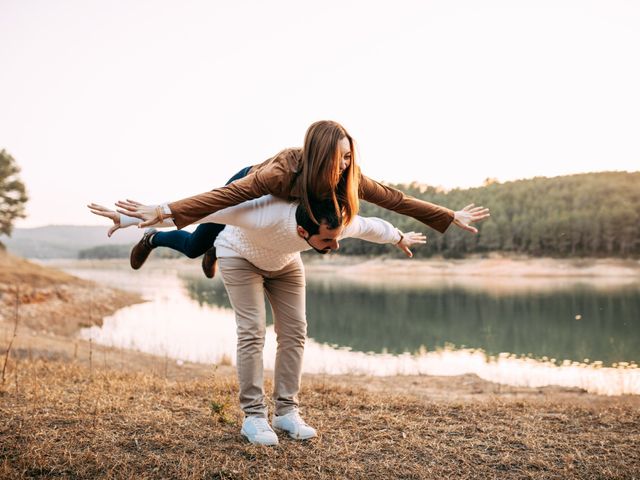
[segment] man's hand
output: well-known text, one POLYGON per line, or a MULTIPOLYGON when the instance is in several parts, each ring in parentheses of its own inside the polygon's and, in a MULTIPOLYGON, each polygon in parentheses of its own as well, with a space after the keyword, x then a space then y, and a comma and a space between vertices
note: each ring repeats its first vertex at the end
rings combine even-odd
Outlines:
POLYGON ((461 210, 455 212, 453 223, 462 229, 478 234, 478 229, 470 225, 470 223, 481 221, 489 217, 490 216, 489 209, 481 206, 475 208, 473 203, 468 205, 461 210))
POLYGON ((114 211, 107 208, 103 206, 93 203, 86 206, 90 209, 91 213, 108 218, 113 221, 114 225, 109 229, 107 233, 108 237, 111 237, 114 232, 121 228, 120 219, 120 215, 114 211))
POLYGON ((143 220, 138 226, 140 228, 151 226, 162 221, 162 218, 158 218, 158 205, 145 205, 139 202, 128 199, 124 201, 119 201, 114 204, 118 207, 117 212, 125 215, 143 220))
POLYGON ((411 259, 413 255, 410 249, 413 245, 424 244, 426 243, 426 237, 424 234, 417 232, 410 232, 406 233, 401 233, 401 239, 398 243, 394 244, 401 250, 411 259))

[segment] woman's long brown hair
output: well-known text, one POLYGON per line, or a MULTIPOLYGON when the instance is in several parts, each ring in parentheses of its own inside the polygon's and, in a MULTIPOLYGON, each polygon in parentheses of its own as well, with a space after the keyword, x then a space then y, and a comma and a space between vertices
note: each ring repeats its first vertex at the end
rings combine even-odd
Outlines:
POLYGON ((316 200, 331 199, 335 206, 337 214, 342 217, 342 224, 349 224, 359 211, 359 199, 358 195, 359 177, 353 140, 344 127, 333 121, 319 121, 312 124, 306 132, 302 156, 302 192, 301 201, 314 222, 319 223, 313 215, 310 203, 316 200), (351 161, 349 167, 340 174, 340 152, 338 146, 339 141, 345 137, 349 140, 351 152, 351 161))

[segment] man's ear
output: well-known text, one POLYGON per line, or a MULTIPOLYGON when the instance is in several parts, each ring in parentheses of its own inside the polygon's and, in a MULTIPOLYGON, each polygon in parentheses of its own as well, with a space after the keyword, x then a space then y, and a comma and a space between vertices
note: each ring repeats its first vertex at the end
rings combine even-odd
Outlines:
POLYGON ((308 234, 308 233, 304 228, 299 225, 297 227, 297 232, 300 237, 304 239, 307 239, 309 235, 308 234))

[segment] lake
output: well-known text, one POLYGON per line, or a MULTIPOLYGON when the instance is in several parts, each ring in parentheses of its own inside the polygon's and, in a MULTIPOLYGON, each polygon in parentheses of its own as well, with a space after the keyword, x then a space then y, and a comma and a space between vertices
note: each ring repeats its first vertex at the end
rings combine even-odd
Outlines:
MULTIPOLYGON (((308 340, 305 352, 304 371, 310 373, 387 375, 455 375, 473 373, 487 380, 508 385, 538 387, 553 385, 581 388, 590 392, 609 395, 640 394, 640 283, 637 279, 537 277, 533 278, 458 277, 438 276, 417 279, 409 275, 378 277, 371 275, 348 276, 316 272, 312 268, 307 277, 308 340)), ((235 321, 225 290, 219 278, 208 280, 200 273, 198 262, 150 261, 141 271, 131 271, 125 262, 86 261, 55 265, 74 275, 143 294, 147 302, 125 308, 106 318, 103 325, 82 330, 79 335, 105 345, 135 349, 184 361, 215 363, 226 361, 235 364, 235 321)), ((269 317, 264 367, 273 369, 276 344, 272 323, 269 317)))

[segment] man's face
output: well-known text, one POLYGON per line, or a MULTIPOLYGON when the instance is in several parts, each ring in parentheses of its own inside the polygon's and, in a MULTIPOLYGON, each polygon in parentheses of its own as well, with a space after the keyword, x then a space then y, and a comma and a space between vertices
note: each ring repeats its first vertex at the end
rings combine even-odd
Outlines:
POLYGON ((317 234, 310 236, 306 230, 300 226, 297 227, 299 235, 306 240, 309 245, 318 253, 325 254, 333 250, 337 250, 339 247, 339 243, 338 238, 341 234, 344 227, 340 226, 334 229, 327 228, 326 222, 321 222, 319 226, 319 231, 317 234))

